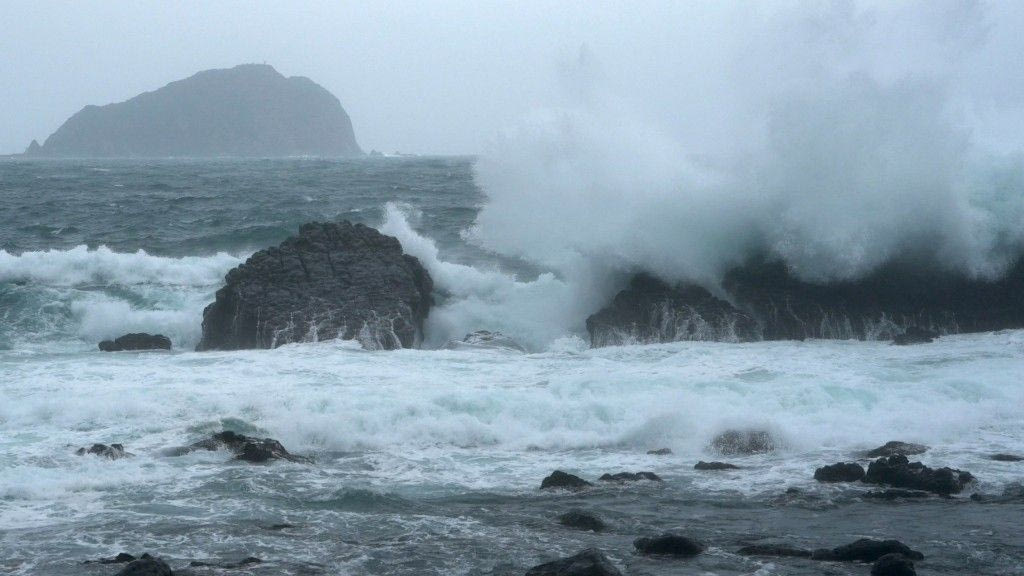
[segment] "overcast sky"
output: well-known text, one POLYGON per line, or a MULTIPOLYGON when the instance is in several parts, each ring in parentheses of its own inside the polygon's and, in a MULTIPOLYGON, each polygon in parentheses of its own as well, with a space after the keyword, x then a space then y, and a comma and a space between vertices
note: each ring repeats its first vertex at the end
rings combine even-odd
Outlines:
POLYGON ((597 62, 589 74, 671 132, 692 126, 691 137, 705 140, 721 126, 741 133, 743 102, 771 83, 814 61, 867 69, 882 77, 909 73, 947 75, 949 91, 971 93, 969 115, 983 133, 1010 146, 1019 144, 1024 94, 1024 25, 1022 1, 985 5, 978 2, 789 2, 776 4, 707 2, 482 2, 478 1, 394 2, 58 2, 5 0, 0 45, 0 153, 21 152, 33 138, 41 142, 84 105, 118 102, 202 70, 252 62, 272 63, 282 74, 308 76, 336 95, 350 115, 362 148, 427 153, 479 153, 502 127, 534 109, 558 105, 588 89, 572 75, 580 56, 597 62), (827 38, 802 46, 808 27, 827 38), (836 54, 818 54, 824 45, 836 54))

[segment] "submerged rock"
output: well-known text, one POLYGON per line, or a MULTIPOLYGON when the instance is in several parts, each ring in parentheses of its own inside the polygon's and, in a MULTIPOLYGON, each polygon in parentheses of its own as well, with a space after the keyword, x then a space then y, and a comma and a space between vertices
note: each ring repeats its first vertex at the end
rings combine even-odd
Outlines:
POLYGON ((595 548, 589 548, 573 556, 538 565, 528 570, 525 576, 623 576, 620 572, 601 551, 595 548))
POLYGON ((991 460, 1003 462, 1017 462, 1024 461, 1024 457, 1018 455, 1010 454, 1004 454, 995 454, 990 456, 991 460))
POLYGON ((261 463, 276 459, 281 459, 296 462, 310 462, 307 458, 294 455, 288 452, 279 441, 269 438, 260 439, 250 437, 230 431, 224 431, 215 434, 209 438, 194 443, 182 450, 178 451, 177 455, 199 450, 206 450, 213 451, 223 449, 229 450, 236 455, 235 459, 255 463, 261 463))
POLYGON ((190 562, 190 566, 195 567, 210 567, 224 569, 235 569, 257 564, 261 564, 263 562, 260 558, 254 557, 247 557, 237 562, 211 563, 200 561, 194 561, 190 562))
POLYGON ((153 557, 148 554, 144 554, 138 559, 132 561, 120 571, 115 576, 173 576, 173 573, 167 563, 160 559, 153 557))
POLYGON ((878 559, 873 565, 870 572, 871 576, 916 576, 916 571, 912 560, 899 553, 894 553, 885 555, 878 559))
POLYGON ((454 350, 465 349, 492 349, 507 350, 526 353, 526 349, 509 337, 499 332, 493 332, 485 330, 479 330, 466 335, 461 341, 452 340, 445 344, 445 348, 454 350))
POLYGON ((1004 489, 1001 495, 995 495, 975 493, 971 495, 970 499, 977 502, 996 503, 1011 503, 1024 501, 1024 485, 1019 482, 1014 482, 1007 485, 1004 489))
POLYGON ((621 483, 643 481, 663 482, 661 478, 653 472, 645 471, 633 473, 627 472, 622 472, 614 474, 607 473, 598 478, 599 481, 608 482, 614 482, 621 483))
POLYGON ((421 340, 423 324, 431 306, 433 285, 428 273, 415 257, 404 254, 398 241, 362 224, 340 223, 311 223, 301 226, 298 235, 289 238, 278 246, 256 252, 243 264, 227 272, 225 286, 217 291, 215 302, 207 306, 203 313, 202 338, 196 350, 227 350, 276 347, 289 343, 337 339, 358 340, 365 349, 391 349, 416 347, 421 340))
POLYGON ((563 514, 559 518, 559 523, 565 526, 582 530, 587 530, 597 532, 603 531, 607 528, 606 523, 594 514, 581 510, 575 509, 563 514))
POLYGON ((639 538, 634 541, 634 545, 638 553, 645 555, 666 555, 680 557, 692 557, 698 555, 704 551, 704 546, 699 542, 690 538, 672 533, 665 533, 660 536, 639 538))
POLYGON ((95 563, 100 564, 112 564, 127 563, 136 560, 136 557, 128 553, 122 552, 113 557, 103 558, 96 560, 85 561, 84 564, 91 564, 95 563))
POLYGON ((541 489, 562 489, 577 490, 592 486, 593 484, 577 476, 557 470, 550 475, 542 480, 541 489))
POLYGON ((908 456, 921 454, 927 451, 928 447, 920 444, 901 442, 903 441, 890 441, 882 446, 865 452, 864 456, 871 458, 900 455, 908 456))
POLYGON ((919 490, 895 489, 886 489, 878 491, 870 491, 864 494, 864 497, 872 499, 887 500, 910 499, 916 499, 933 497, 934 495, 930 492, 919 490))
POLYGON ((700 461, 694 466, 694 470, 712 471, 739 469, 740 467, 730 463, 714 461, 710 462, 700 461))
POLYGON ((923 560, 924 556, 919 552, 913 550, 903 543, 896 540, 879 540, 863 538, 849 544, 830 549, 817 549, 812 554, 813 560, 873 562, 886 555, 896 553, 915 560, 923 560))
POLYGON ((712 450, 724 456, 749 455, 773 452, 777 446, 775 440, 769 432, 761 430, 728 430, 714 437, 711 443, 712 450))
POLYGON ((671 449, 667 448, 660 448, 658 449, 648 450, 647 453, 649 455, 657 455, 661 456, 666 455, 672 455, 673 453, 671 449))
POLYGON ((149 350, 170 350, 172 346, 170 339, 163 335, 159 334, 153 335, 146 333, 129 333, 111 340, 105 340, 99 343, 99 350, 107 352, 149 350))
POLYGON ((134 454, 127 452, 122 444, 115 443, 110 445, 96 443, 89 448, 79 448, 75 453, 80 456, 87 455, 94 455, 114 460, 126 457, 134 456, 134 454))
POLYGON ((817 469, 814 474, 814 479, 820 482, 827 482, 831 483, 838 482, 853 482, 862 479, 865 474, 865 470, 860 464, 854 463, 838 463, 831 465, 827 465, 817 469))
POLYGON ((931 343, 941 335, 938 332, 916 326, 908 326, 903 333, 895 336, 893 339, 893 345, 905 345, 931 343))
POLYGON ((881 458, 869 464, 868 469, 863 479, 864 483, 877 484, 887 484, 895 487, 926 491, 942 495, 956 494, 962 491, 965 485, 973 481, 974 477, 970 473, 946 467, 937 469, 930 468, 919 462, 910 463, 905 455, 897 455, 886 458, 881 458))
POLYGON ((761 544, 763 545, 752 545, 741 548, 738 553, 742 555, 753 556, 794 557, 810 558, 812 554, 811 550, 801 549, 787 545, 783 545, 761 544))

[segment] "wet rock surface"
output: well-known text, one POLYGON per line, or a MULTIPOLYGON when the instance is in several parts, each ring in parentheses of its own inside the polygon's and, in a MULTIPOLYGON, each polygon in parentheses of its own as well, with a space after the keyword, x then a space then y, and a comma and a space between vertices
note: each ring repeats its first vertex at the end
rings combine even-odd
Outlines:
POLYGON ((169 350, 173 347, 170 339, 163 335, 159 334, 153 335, 146 333, 130 333, 116 338, 113 340, 105 340, 100 342, 98 346, 99 350, 107 352, 128 351, 153 350, 169 350))
POLYGON ((856 463, 838 463, 817 468, 814 474, 814 479, 820 482, 832 483, 841 482, 852 482, 860 480, 865 476, 865 470, 861 465, 856 463))
POLYGON ((693 539, 673 533, 665 533, 659 536, 639 538, 634 541, 634 546, 637 552, 643 555, 655 555, 681 557, 695 557, 704 551, 704 545, 693 539))
POLYGON ((174 455, 179 455, 194 451, 201 450, 215 451, 225 449, 235 453, 235 459, 255 463, 262 463, 272 460, 285 460, 293 462, 308 463, 310 459, 289 453, 279 441, 269 438, 260 439, 247 436, 230 431, 224 431, 215 434, 208 438, 194 443, 176 451, 174 455))
POLYGON ((738 550, 737 553, 742 555, 753 556, 790 557, 810 558, 812 554, 811 550, 802 549, 787 545, 760 544, 762 545, 754 545, 746 546, 738 550))
POLYGON ((713 451, 724 456, 737 456, 759 454, 773 452, 776 448, 776 440, 769 432, 761 430, 728 430, 712 438, 711 447, 713 451))
POLYGON ((159 558, 152 557, 148 554, 143 554, 140 558, 129 562, 116 576, 174 576, 174 574, 166 562, 159 558))
POLYGON ((910 443, 899 441, 890 441, 885 444, 877 448, 865 452, 864 456, 870 458, 874 458, 899 455, 909 456, 922 454, 928 450, 928 447, 921 444, 910 443))
POLYGON ((588 487, 593 486, 593 484, 577 476, 557 470, 550 475, 542 480, 540 489, 558 489, 579 490, 588 487))
POLYGON ((812 552, 812 560, 873 562, 886 555, 896 553, 915 560, 924 560, 923 554, 912 549, 898 540, 879 540, 863 538, 849 544, 830 549, 819 549, 812 552))
POLYGON ((134 456, 134 454, 127 452, 122 444, 116 443, 108 445, 97 443, 88 448, 79 448, 75 453, 80 456, 93 455, 114 460, 126 457, 134 456))
POLYGON ((599 481, 606 482, 622 483, 642 481, 662 482, 661 478, 653 472, 645 471, 633 473, 629 472, 621 472, 613 474, 607 473, 598 478, 599 481))
POLYGON ((538 565, 528 570, 525 576, 622 576, 622 574, 601 551, 595 548, 589 548, 573 556, 538 565))
POLYGON ((739 469, 741 467, 730 463, 714 461, 709 462, 699 461, 694 467, 695 470, 708 471, 732 470, 739 469))
POLYGON ((873 564, 870 572, 871 576, 916 576, 916 572, 914 563, 910 558, 898 553, 884 555, 873 564))
POLYGON ((967 472, 946 467, 935 469, 926 466, 919 462, 909 462, 906 456, 898 455, 885 458, 880 458, 871 463, 863 479, 864 483, 877 484, 886 484, 894 487, 925 491, 943 495, 957 494, 962 491, 965 486, 974 480, 973 476, 967 472))
POLYGON ((601 532, 607 529, 606 523, 593 513, 578 509, 574 509, 559 516, 559 523, 564 526, 581 530, 587 530, 595 532, 601 532))

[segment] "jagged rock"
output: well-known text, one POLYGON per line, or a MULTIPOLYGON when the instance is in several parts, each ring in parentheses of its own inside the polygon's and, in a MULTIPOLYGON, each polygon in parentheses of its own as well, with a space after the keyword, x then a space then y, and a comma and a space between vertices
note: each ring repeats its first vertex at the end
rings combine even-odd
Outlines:
POLYGON ((895 336, 893 339, 893 345, 905 345, 931 343, 941 335, 937 332, 916 326, 908 326, 903 333, 895 336))
POLYGON ((878 491, 870 491, 864 494, 864 497, 874 499, 884 500, 913 499, 928 498, 934 496, 930 492, 919 490, 895 489, 887 489, 878 491))
POLYGON ((776 448, 776 441, 769 432, 760 430, 728 430, 714 437, 711 443, 712 450, 719 454, 726 456, 749 455, 773 452, 776 448))
POLYGON ((80 456, 87 455, 95 455, 113 460, 134 456, 132 453, 126 452, 123 445, 116 443, 108 445, 96 443, 89 448, 79 448, 75 453, 80 456))
POLYGON ((667 455, 672 455, 673 453, 671 449, 667 448, 661 448, 647 451, 647 455, 660 455, 658 456, 667 455))
POLYGON ((578 529, 599 532, 606 530, 606 524, 600 518, 593 514, 582 510, 572 510, 564 514, 559 517, 559 523, 565 526, 578 529))
POLYGON ((236 455, 236 459, 256 463, 260 463, 276 459, 281 459, 296 462, 308 462, 308 459, 291 454, 276 440, 269 438, 260 439, 250 437, 230 431, 224 431, 215 434, 209 438, 194 443, 175 454, 179 455, 198 450, 206 450, 213 451, 223 449, 229 450, 236 455))
POLYGON ((861 465, 856 463, 839 463, 831 465, 827 465, 817 469, 814 474, 814 479, 820 482, 853 482, 859 480, 865 476, 865 470, 861 465))
POLYGON ((461 341, 452 340, 445 344, 445 348, 453 350, 468 349, 490 349, 507 350, 526 353, 526 349, 509 337, 499 332, 493 332, 485 330, 479 330, 466 335, 461 341))
POLYGON ((593 484, 577 476, 557 470, 550 475, 542 480, 541 489, 547 489, 556 488, 573 490, 577 490, 588 487, 593 486, 593 484))
POLYGON ((873 565, 870 572, 871 576, 916 576, 916 571, 912 560, 899 553, 894 553, 885 555, 878 559, 873 565))
POLYGON ((356 339, 367 349, 415 348, 421 340, 423 323, 429 311, 433 286, 429 274, 414 257, 403 254, 399 241, 362 224, 340 223, 311 223, 301 226, 298 235, 289 238, 276 247, 258 251, 243 264, 228 272, 225 286, 216 292, 216 301, 205 308, 203 315, 202 338, 196 350, 270 348, 289 343, 336 339, 356 339))
POLYGON ((906 545, 896 540, 877 540, 864 538, 849 544, 830 549, 819 549, 812 552, 812 560, 873 562, 888 554, 896 553, 915 560, 923 560, 924 556, 919 552, 912 550, 906 545))
POLYGON ((653 472, 645 471, 633 473, 627 472, 622 472, 614 474, 607 473, 598 478, 599 481, 608 482, 615 482, 620 483, 641 481, 644 480, 658 482, 662 482, 661 478, 653 472))
POLYGON ((687 537, 671 533, 665 533, 660 536, 651 538, 647 537, 636 539, 634 545, 638 553, 645 555, 667 555, 679 557, 692 557, 698 555, 704 551, 704 546, 699 542, 687 537))
POLYGON ((927 451, 929 447, 919 444, 902 442, 900 441, 890 441, 882 446, 865 452, 864 456, 871 458, 900 455, 908 456, 921 454, 927 451))
POLYGON ((753 556, 794 557, 810 558, 812 554, 810 550, 797 548, 787 545, 780 545, 764 544, 762 545, 752 545, 741 548, 738 553, 742 555, 753 556))
POLYGON ((714 461, 710 462, 700 461, 693 468, 697 470, 708 471, 730 470, 735 469, 739 469, 740 467, 730 463, 714 461))
POLYGON ((103 106, 87 106, 72 116, 40 146, 30 148, 29 152, 37 156, 109 157, 235 157, 348 156, 361 154, 348 116, 335 96, 308 78, 283 76, 268 64, 246 64, 227 69, 207 70, 122 102, 103 106))
POLYGON ((528 570, 525 576, 623 576, 620 572, 601 551, 594 548, 589 548, 573 556, 538 565, 528 570))
POLYGON ((989 457, 991 460, 1005 462, 1017 462, 1024 461, 1024 457, 1012 454, 995 454, 989 457))
POLYGON ((173 573, 167 563, 160 559, 153 557, 148 554, 144 554, 138 559, 132 561, 119 572, 115 576, 173 576, 173 573))
POLYGON ((959 493, 965 485, 974 480, 973 476, 968 472, 952 469, 947 467, 934 469, 928 467, 919 462, 910 463, 904 455, 897 455, 886 458, 881 458, 869 464, 868 469, 863 479, 864 483, 877 484, 887 484, 895 487, 926 491, 942 495, 947 495, 959 493))
POLYGON ((163 335, 153 335, 146 333, 131 333, 119 337, 113 340, 105 340, 99 343, 98 347, 102 351, 108 352, 125 351, 150 350, 170 350, 172 346, 170 339, 163 335))

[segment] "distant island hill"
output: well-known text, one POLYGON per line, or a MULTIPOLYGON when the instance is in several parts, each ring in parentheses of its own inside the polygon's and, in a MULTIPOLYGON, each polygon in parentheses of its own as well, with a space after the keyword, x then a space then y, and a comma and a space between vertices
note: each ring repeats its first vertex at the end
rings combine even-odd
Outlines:
POLYGON ((326 89, 306 77, 286 77, 267 64, 244 64, 228 69, 207 70, 122 102, 102 106, 88 105, 72 116, 40 146, 35 140, 23 154, 35 157, 274 157, 307 156, 335 157, 361 155, 362 151, 356 141, 351 121, 338 99, 326 89))

